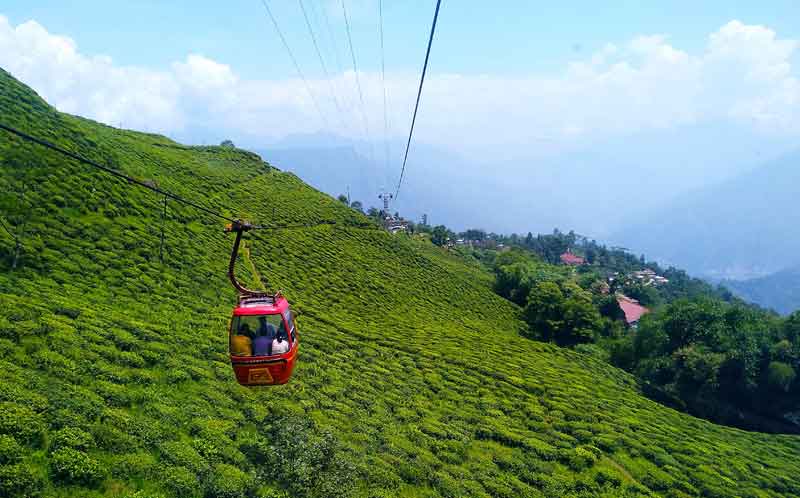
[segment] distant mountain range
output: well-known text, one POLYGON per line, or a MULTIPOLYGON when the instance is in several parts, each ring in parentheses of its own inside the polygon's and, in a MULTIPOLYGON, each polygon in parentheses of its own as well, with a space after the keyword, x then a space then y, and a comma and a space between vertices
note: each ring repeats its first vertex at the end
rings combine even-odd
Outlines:
POLYGON ((774 310, 784 315, 800 310, 800 266, 780 271, 768 276, 764 277, 741 281, 723 281, 722 283, 740 297, 746 300, 774 310))
POLYGON ((738 280, 765 276, 800 264, 800 232, 797 225, 800 220, 800 204, 798 200, 800 173, 800 151, 795 151, 727 182, 686 194, 614 235, 612 239, 662 262, 684 268, 696 275, 715 280, 729 279, 738 280))
MULTIPOLYGON (((531 142, 525 154, 506 150, 493 157, 465 157, 459 153, 419 142, 413 143, 397 209, 406 216, 417 219, 425 212, 435 224, 442 223, 456 229, 479 228, 506 233, 549 232, 557 227, 600 239, 622 232, 643 213, 651 213, 673 202, 685 193, 735 178, 757 165, 790 149, 787 140, 754 134, 750 129, 722 123, 708 123, 668 130, 644 131, 633 135, 567 146, 552 142, 531 142)), ((351 198, 359 200, 367 207, 378 204, 377 194, 382 187, 393 191, 397 182, 404 143, 391 143, 391 162, 385 165, 382 145, 376 144, 372 155, 367 144, 326 135, 298 135, 267 146, 250 147, 279 168, 293 172, 319 189, 332 195, 343 193, 350 187, 351 198)))

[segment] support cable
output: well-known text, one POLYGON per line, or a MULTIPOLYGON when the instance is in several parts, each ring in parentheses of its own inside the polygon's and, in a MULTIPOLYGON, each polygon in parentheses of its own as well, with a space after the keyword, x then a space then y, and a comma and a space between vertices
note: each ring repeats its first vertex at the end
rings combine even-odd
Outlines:
POLYGON ((323 113, 309 85, 307 80, 298 63, 283 33, 266 0, 262 0, 262 3, 265 8, 268 15, 271 20, 273 25, 281 40, 283 45, 294 65, 296 71, 301 80, 302 80, 306 90, 327 129, 331 127, 327 119, 323 113))
MULTIPOLYGON (((32 142, 84 164, 91 166, 120 179, 127 181, 130 185, 137 186, 156 193, 164 197, 164 217, 166 217, 166 202, 168 198, 196 209, 204 213, 233 224, 242 222, 240 220, 222 215, 209 208, 164 189, 158 187, 101 164, 65 149, 50 142, 33 136, 4 124, 0 123, 0 130, 3 130, 24 140, 32 142)), ((253 229, 266 231, 273 230, 311 228, 326 225, 338 225, 335 220, 324 220, 319 222, 304 224, 260 225, 252 225, 253 229)), ((368 228, 363 224, 342 224, 342 226, 353 228, 368 228)), ((16 240, 16 238, 0 217, 0 223, 16 240)))
POLYGON ((134 178, 110 167, 103 165, 72 152, 45 140, 35 137, 16 129, 0 123, 0 129, 17 136, 23 139, 37 144, 71 158, 82 163, 96 168, 114 176, 125 180, 130 183, 170 198, 178 202, 195 208, 211 216, 227 221, 233 222, 234 219, 222 215, 215 211, 168 191, 134 178))
POLYGON ((369 128, 369 121, 366 114, 366 108, 363 95, 355 54, 353 46, 349 19, 345 5, 345 1, 341 0, 341 4, 344 17, 349 47, 357 85, 361 107, 361 112, 366 132, 366 138, 369 145, 370 161, 374 163, 374 150, 369 128))
POLYGON ((344 123, 342 110, 336 92, 333 87, 330 76, 326 66, 318 44, 317 39, 302 0, 298 0, 299 5, 305 20, 310 36, 328 85, 334 104, 339 115, 339 118, 342 122, 343 127, 347 125, 344 123))
POLYGON ((379 26, 380 40, 381 62, 381 76, 383 91, 383 103, 384 125, 384 137, 385 159, 385 170, 388 174, 389 169, 390 155, 390 151, 388 139, 388 134, 389 128, 387 108, 387 92, 385 78, 385 59, 384 42, 383 19, 383 0, 379 0, 379 26))
POLYGON ((403 180, 411 142, 420 101, 430 54, 440 8, 441 0, 437 0, 436 7, 427 47, 426 55, 422 72, 410 129, 399 179, 394 197, 396 201, 403 180))

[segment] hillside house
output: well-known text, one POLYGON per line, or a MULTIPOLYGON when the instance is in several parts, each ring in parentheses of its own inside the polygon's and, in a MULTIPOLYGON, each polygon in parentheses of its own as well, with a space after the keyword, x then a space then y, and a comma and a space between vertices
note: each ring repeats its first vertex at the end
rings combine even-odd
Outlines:
POLYGON ((384 220, 384 228, 388 231, 393 234, 400 233, 408 233, 409 229, 409 222, 401 217, 395 217, 387 216, 384 220))
POLYGON ((669 282, 668 279, 655 273, 652 269, 646 269, 645 270, 637 271, 632 274, 633 278, 640 283, 645 286, 653 285, 656 286, 663 285, 669 282))
POLYGON ((643 306, 636 300, 621 294, 617 294, 617 301, 625 316, 625 320, 629 327, 636 327, 642 316, 650 311, 649 309, 643 306))
POLYGON ((572 253, 569 250, 560 256, 560 259, 563 264, 571 266, 579 266, 585 264, 585 259, 572 253))

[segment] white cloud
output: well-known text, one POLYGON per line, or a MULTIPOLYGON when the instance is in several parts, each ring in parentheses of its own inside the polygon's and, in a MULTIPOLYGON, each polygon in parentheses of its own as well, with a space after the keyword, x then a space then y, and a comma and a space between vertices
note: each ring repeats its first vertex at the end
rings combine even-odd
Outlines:
POLYGON ((140 68, 115 66, 111 58, 106 56, 86 56, 79 53, 75 42, 69 38, 50 34, 38 23, 32 20, 13 28, 4 17, 0 16, 0 65, 22 81, 30 85, 52 104, 64 111, 85 115, 104 122, 116 124, 123 120, 130 127, 147 128, 150 123, 159 123, 149 128, 167 131, 182 128, 184 116, 179 110, 180 87, 170 75, 140 68))
MULTIPOLYGON (((417 127, 421 139, 443 146, 493 154, 493 145, 521 149, 535 143, 570 143, 651 128, 665 128, 706 121, 737 120, 774 133, 800 133, 800 84, 791 63, 799 42, 781 39, 770 28, 731 21, 709 36, 705 50, 692 54, 674 47, 665 35, 640 36, 623 44, 609 44, 584 59, 567 64, 560 75, 518 77, 441 74, 429 74, 417 127)), ((356 138, 366 134, 352 71, 337 75, 331 83, 339 95, 341 112, 337 112, 326 81, 308 81, 317 103, 329 121, 321 122, 314 102, 300 80, 244 80, 230 66, 195 53, 163 70, 117 65, 109 56, 81 54, 73 39, 52 34, 33 20, 14 27, 0 15, 0 65, 27 84, 60 109, 109 123, 185 137, 202 128, 252 144, 296 133, 311 133, 324 129, 356 138)), ((397 137, 407 130, 417 86, 417 74, 387 74, 391 108, 389 120, 397 137)), ((371 137, 382 136, 382 88, 379 74, 361 73, 371 137)))

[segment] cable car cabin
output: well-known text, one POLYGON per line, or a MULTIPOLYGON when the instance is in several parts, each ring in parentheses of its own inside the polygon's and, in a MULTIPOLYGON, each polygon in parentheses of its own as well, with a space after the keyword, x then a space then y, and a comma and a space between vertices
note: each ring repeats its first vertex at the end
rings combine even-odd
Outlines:
POLYGON ((237 381, 243 386, 258 386, 283 384, 289 381, 296 361, 299 344, 295 320, 287 301, 282 295, 268 296, 241 297, 238 305, 234 310, 230 328, 230 359, 237 381))

